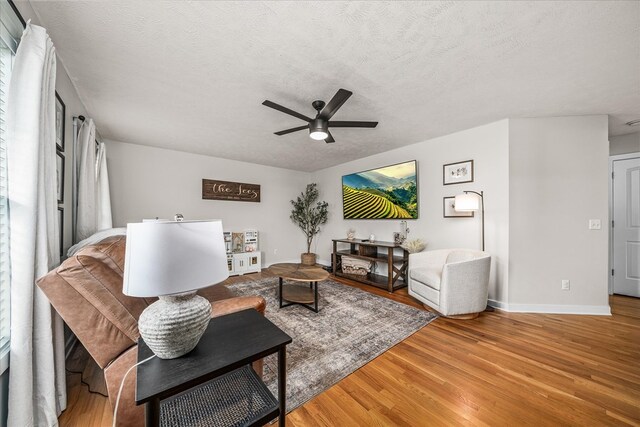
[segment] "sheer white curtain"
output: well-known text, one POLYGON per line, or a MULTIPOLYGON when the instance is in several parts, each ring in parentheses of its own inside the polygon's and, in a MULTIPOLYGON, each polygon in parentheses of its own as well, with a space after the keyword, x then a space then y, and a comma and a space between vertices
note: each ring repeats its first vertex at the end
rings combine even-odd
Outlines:
POLYGON ((78 133, 77 161, 76 165, 77 175, 77 198, 76 233, 73 241, 78 242, 89 237, 99 230, 107 229, 112 227, 111 208, 106 157, 106 146, 102 142, 97 149, 95 144, 96 138, 96 129, 92 118, 83 122, 78 133))
POLYGON ((9 403, 8 426, 57 426, 57 417, 66 406, 63 324, 45 297, 35 284, 35 280, 59 264, 59 234, 57 214, 55 131, 55 84, 56 66, 55 49, 44 28, 28 24, 24 32, 15 57, 7 104, 8 174, 8 186, 10 221, 11 271, 11 329, 9 403))
POLYGON ((96 180, 96 148, 95 144, 96 136, 96 130, 95 125, 92 119, 87 119, 82 124, 79 130, 77 152, 76 159, 77 175, 77 197, 76 234, 74 237, 74 242, 80 241, 89 237, 97 231, 96 180))
POLYGON ((112 221, 111 206, 106 154, 106 147, 104 143, 100 143, 97 156, 96 167, 96 176, 97 184, 96 193, 97 215, 97 231, 113 228, 112 221))

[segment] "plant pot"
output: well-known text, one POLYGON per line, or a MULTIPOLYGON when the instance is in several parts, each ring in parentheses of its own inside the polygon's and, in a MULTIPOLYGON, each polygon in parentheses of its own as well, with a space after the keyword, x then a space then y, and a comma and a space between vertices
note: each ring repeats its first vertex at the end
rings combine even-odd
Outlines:
POLYGON ((316 254, 314 253, 302 253, 301 256, 301 264, 303 265, 312 266, 316 264, 316 254))

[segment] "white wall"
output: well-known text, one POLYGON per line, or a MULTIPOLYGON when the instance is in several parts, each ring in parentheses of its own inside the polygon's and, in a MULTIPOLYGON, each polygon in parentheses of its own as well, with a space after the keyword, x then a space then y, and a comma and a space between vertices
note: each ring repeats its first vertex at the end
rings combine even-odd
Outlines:
POLYGON ((410 238, 423 238, 428 243, 427 250, 449 247, 480 248, 480 218, 442 218, 442 199, 468 190, 485 191, 486 250, 492 254, 492 272, 489 295, 494 305, 516 311, 545 311, 587 313, 608 313, 607 284, 607 195, 608 145, 606 116, 504 120, 364 158, 309 174, 300 172, 112 141, 107 141, 114 220, 116 225, 151 217, 171 218, 177 211, 189 218, 222 218, 226 229, 258 228, 265 265, 285 261, 297 261, 304 248, 304 235, 289 221, 290 201, 310 182, 318 182, 321 198, 329 203, 330 215, 313 247, 321 263, 330 264, 331 239, 345 237, 348 228, 355 228, 358 238, 374 233, 380 240, 392 240, 392 233, 399 230, 399 220, 343 220, 341 177, 346 174, 415 159, 418 163, 420 219, 409 221, 410 238), (261 204, 201 200, 201 178, 219 179, 261 184, 263 200, 261 204), (442 185, 442 164, 474 159, 475 182, 449 186, 442 185), (587 230, 587 221, 601 218, 603 229, 596 231, 587 230), (571 291, 560 291, 561 279, 571 279, 571 291))
POLYGON ((290 200, 295 198, 305 187, 308 181, 308 173, 163 149, 112 141, 106 141, 114 226, 124 226, 129 222, 138 222, 144 218, 159 218, 172 219, 175 213, 182 213, 186 219, 222 219, 225 231, 241 231, 245 229, 258 229, 260 240, 259 244, 263 257, 263 265, 267 266, 276 262, 299 261, 301 253, 305 251, 304 234, 289 219, 291 208, 290 200), (202 199, 202 179, 211 179, 250 183, 261 185, 261 202, 218 201, 202 199))
POLYGON ((316 251, 323 263, 330 263, 331 239, 345 238, 348 228, 355 228, 357 238, 367 238, 372 232, 378 240, 393 241, 393 232, 400 231, 400 220, 344 220, 342 212, 342 194, 341 179, 343 175, 406 161, 417 159, 419 190, 419 219, 408 221, 410 230, 409 239, 420 238, 428 242, 427 250, 456 247, 481 248, 481 227, 479 214, 474 218, 443 218, 443 197, 459 194, 464 190, 485 191, 486 249, 493 257, 490 290, 490 299, 506 300, 508 272, 509 183, 508 164, 508 120, 493 123, 364 158, 313 173, 311 180, 318 183, 322 199, 329 203, 330 217, 318 238, 316 251), (442 182, 443 164, 473 159, 475 179, 473 183, 444 186, 442 182))
POLYGON ((608 256, 608 160, 609 152, 607 115, 594 116, 512 119, 509 126, 509 179, 510 183, 509 206, 509 310, 596 313, 609 313, 607 288, 608 256), (599 230, 588 230, 588 219, 600 219, 603 227, 599 230), (571 291, 561 291, 561 279, 571 280, 571 291))
POLYGON ((614 155, 626 154, 640 152, 640 132, 635 132, 637 133, 625 134, 626 135, 613 136, 609 138, 609 154, 613 156, 614 155))

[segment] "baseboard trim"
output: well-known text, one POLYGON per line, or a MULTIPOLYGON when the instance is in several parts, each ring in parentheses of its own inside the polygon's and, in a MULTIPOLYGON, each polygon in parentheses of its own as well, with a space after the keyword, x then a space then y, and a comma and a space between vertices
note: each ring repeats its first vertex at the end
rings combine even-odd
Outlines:
POLYGON ((331 260, 317 259, 316 262, 318 264, 320 264, 326 267, 332 266, 331 265, 331 260))
POLYGON ((489 300, 488 303, 490 306, 504 311, 518 313, 562 314, 595 315, 611 316, 611 308, 607 305, 603 306, 585 305, 568 305, 546 304, 511 304, 500 301, 493 300, 489 300))
POLYGON ((488 299, 487 305, 489 305, 491 307, 505 311, 509 311, 507 308, 507 304, 501 301, 494 300, 490 299, 488 299))
MULTIPOLYGON (((275 262, 270 263, 265 265, 264 269, 268 268, 272 265, 274 264, 285 263, 292 263, 299 264, 300 262, 300 258, 295 259, 287 260, 282 260, 275 262)), ((330 261, 327 261, 318 259, 317 258, 316 263, 325 266, 329 266, 331 265, 330 261)))
POLYGON ((269 263, 265 263, 263 268, 266 269, 270 267, 272 265, 282 263, 300 263, 300 258, 295 259, 283 260, 276 261, 269 263))

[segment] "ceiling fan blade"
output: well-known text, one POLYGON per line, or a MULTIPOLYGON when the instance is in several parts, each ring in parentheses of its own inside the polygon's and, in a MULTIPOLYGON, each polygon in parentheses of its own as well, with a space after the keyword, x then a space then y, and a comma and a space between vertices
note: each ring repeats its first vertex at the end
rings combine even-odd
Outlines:
POLYGON ((279 136, 302 130, 307 129, 310 127, 307 125, 303 125, 305 126, 301 126, 273 133, 276 135, 280 135, 279 136))
POLYGON ((335 141, 331 133, 330 132, 326 132, 328 133, 328 137, 325 140, 326 143, 334 143, 335 141))
POLYGON ((359 121, 328 121, 328 127, 345 127, 366 128, 375 128, 379 122, 359 121))
POLYGON ((339 89, 332 99, 326 105, 320 113, 318 117, 328 121, 347 100, 353 93, 349 91, 344 89, 339 89))
POLYGON ((271 108, 272 108, 300 119, 308 122, 312 120, 308 117, 300 113, 298 113, 292 110, 267 100, 266 100, 261 104, 271 108))

